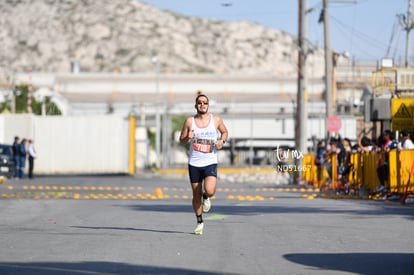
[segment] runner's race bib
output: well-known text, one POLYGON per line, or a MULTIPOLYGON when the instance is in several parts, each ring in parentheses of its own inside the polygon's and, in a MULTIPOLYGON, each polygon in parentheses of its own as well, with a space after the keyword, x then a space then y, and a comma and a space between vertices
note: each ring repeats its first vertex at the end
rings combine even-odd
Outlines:
POLYGON ((195 139, 193 144, 193 148, 195 152, 196 151, 204 153, 211 153, 213 150, 214 142, 213 140, 205 139, 195 139))

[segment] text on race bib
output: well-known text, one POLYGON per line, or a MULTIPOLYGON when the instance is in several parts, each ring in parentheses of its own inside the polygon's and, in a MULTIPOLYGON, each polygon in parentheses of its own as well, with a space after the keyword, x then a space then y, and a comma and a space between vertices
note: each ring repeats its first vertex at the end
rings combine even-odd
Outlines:
POLYGON ((193 144, 193 148, 195 152, 196 151, 204 153, 211 153, 213 150, 214 141, 206 139, 195 139, 193 144))

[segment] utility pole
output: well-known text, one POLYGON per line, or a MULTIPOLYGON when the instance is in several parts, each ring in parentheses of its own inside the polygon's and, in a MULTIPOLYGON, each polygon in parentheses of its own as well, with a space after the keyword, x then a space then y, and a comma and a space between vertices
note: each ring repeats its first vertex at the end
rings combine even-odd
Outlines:
POLYGON ((307 0, 298 0, 299 4, 299 11, 298 34, 298 71, 297 88, 298 86, 297 95, 297 105, 295 137, 296 148, 300 150, 304 153, 306 153, 306 142, 307 138, 306 131, 306 122, 307 118, 305 102, 306 80, 306 73, 307 37, 307 0))
POLYGON ((414 26, 412 18, 412 5, 411 0, 408 0, 407 18, 406 18, 405 22, 406 38, 406 44, 405 63, 405 67, 409 67, 410 61, 410 32, 411 30, 414 26))
MULTIPOLYGON (((326 141, 328 141, 330 136, 328 130, 328 119, 335 115, 336 111, 334 107, 335 105, 333 101, 333 83, 334 81, 332 76, 333 74, 333 54, 331 49, 330 40, 330 35, 329 12, 329 0, 323 0, 323 8, 319 22, 323 21, 324 27, 324 40, 325 62, 325 104, 326 108, 325 121, 326 137, 326 141)), ((339 2, 348 3, 356 3, 356 0, 331 0, 331 2, 336 3, 341 3, 339 2)))
MULTIPOLYGON (((307 45, 307 0, 298 0, 299 5, 298 40, 298 71, 297 88, 298 86, 297 95, 297 108, 296 112, 295 135, 295 147, 300 150, 303 154, 307 153, 307 135, 306 131, 307 117, 305 93, 306 89, 306 67, 307 45)), ((302 168, 302 159, 298 159, 298 167, 302 168)), ((301 170, 299 170, 297 175, 300 180, 301 177, 301 170)))
POLYGON ((323 0, 323 12, 324 34, 324 39, 325 61, 325 97, 326 109, 325 124, 327 136, 327 139, 329 139, 329 134, 327 130, 327 125, 329 117, 332 117, 333 113, 332 102, 332 54, 330 44, 330 39, 329 30, 330 32, 329 23, 329 5, 328 0, 323 0))
POLYGON ((304 123, 301 120, 301 115, 303 104, 303 73, 303 32, 302 34, 303 28, 303 0, 298 0, 299 7, 298 22, 298 65, 297 92, 297 96, 296 105, 297 103, 295 122, 295 147, 300 150, 302 149, 301 144, 302 129, 301 126, 304 123))
POLYGON ((306 128, 308 116, 307 109, 307 98, 308 96, 307 91, 308 87, 307 78, 307 67, 308 45, 308 0, 303 0, 302 13, 302 46, 301 44, 302 52, 302 86, 301 91, 302 89, 301 104, 300 118, 301 124, 301 138, 300 149, 304 154, 307 153, 307 126, 306 128))

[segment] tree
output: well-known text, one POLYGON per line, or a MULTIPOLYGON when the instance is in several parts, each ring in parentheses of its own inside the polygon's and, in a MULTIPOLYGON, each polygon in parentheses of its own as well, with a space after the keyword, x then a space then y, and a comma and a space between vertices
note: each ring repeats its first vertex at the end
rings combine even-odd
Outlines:
MULTIPOLYGON (((58 107, 52 102, 50 97, 46 97, 44 102, 37 102, 33 96, 32 99, 32 110, 33 114, 40 115, 42 114, 42 104, 45 104, 46 115, 60 115, 62 114, 58 107)), ((15 101, 16 105, 16 113, 26 113, 27 111, 28 86, 26 85, 20 85, 15 87, 14 91, 18 91, 21 93, 16 93, 15 101)))

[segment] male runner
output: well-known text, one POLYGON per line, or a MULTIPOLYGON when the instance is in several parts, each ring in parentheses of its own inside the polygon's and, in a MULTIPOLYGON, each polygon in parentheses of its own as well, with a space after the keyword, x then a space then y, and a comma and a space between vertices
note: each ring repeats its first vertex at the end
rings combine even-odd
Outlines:
POLYGON ((211 207, 210 197, 214 196, 216 190, 217 178, 217 163, 218 165, 217 150, 221 150, 228 137, 228 131, 221 118, 208 112, 209 106, 209 100, 206 95, 199 93, 195 101, 195 108, 197 111, 196 115, 187 118, 184 123, 180 137, 180 143, 183 144, 190 142, 190 148, 188 166, 189 176, 193 193, 192 205, 197 219, 197 225, 193 233, 199 235, 203 234, 204 223, 202 216, 202 212, 208 212, 211 207), (203 191, 203 180, 204 182, 204 194, 203 191))

